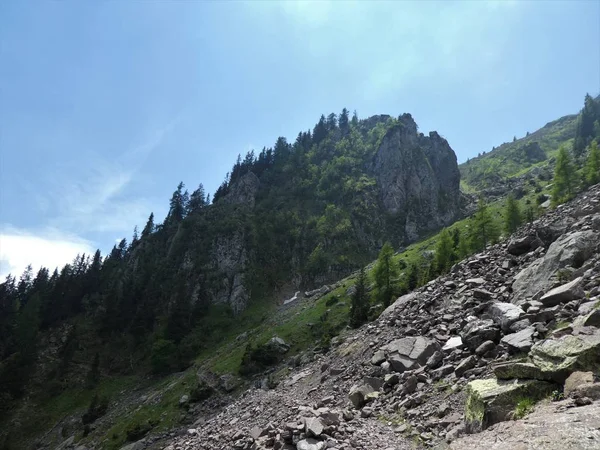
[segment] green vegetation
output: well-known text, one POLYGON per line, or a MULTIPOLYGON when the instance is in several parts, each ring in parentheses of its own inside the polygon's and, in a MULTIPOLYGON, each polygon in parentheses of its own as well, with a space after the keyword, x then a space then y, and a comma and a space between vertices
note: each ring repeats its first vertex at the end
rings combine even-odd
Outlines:
POLYGON ((589 152, 584 170, 586 183, 589 185, 600 183, 600 150, 598 144, 595 139, 590 145, 589 152))
POLYGON ((575 171, 571 159, 567 150, 563 145, 559 150, 555 168, 552 198, 553 205, 557 205, 565 202, 571 199, 574 195, 575 181, 574 177, 575 171))
POLYGON ((373 277, 376 289, 376 298, 385 306, 389 305, 394 295, 394 280, 397 276, 398 269, 393 260, 394 251, 390 243, 388 241, 382 248, 379 254, 377 261, 373 270, 373 277))
POLYGON ((515 232, 522 222, 522 218, 519 205, 512 194, 509 194, 506 201, 506 205, 504 223, 504 229, 507 234, 511 234, 515 232))
POLYGON ((360 272, 355 285, 355 290, 352 296, 352 303, 350 313, 350 325, 355 328, 356 328, 365 323, 368 319, 369 301, 369 297, 367 293, 366 276, 364 268, 361 268, 360 272))
POLYGON ((533 410, 535 406, 535 402, 532 398, 525 397, 518 400, 513 416, 514 419, 517 420, 523 418, 527 415, 533 410))

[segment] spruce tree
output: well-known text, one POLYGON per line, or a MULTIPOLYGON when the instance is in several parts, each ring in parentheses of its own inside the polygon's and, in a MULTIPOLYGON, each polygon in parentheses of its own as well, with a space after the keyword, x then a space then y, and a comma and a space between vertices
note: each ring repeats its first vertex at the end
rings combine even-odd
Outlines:
POLYGON ((154 230, 154 215, 155 214, 151 213, 148 219, 147 223, 142 231, 142 235, 141 233, 142 238, 144 238, 150 235, 154 230))
POLYGON ((444 228, 439 235, 439 238, 436 245, 435 253, 434 268, 436 272, 441 274, 447 272, 450 268, 454 259, 453 248, 453 242, 452 237, 447 228, 444 228))
POLYGON ((596 139, 591 143, 584 171, 586 183, 589 185, 600 183, 600 151, 596 139))
POLYGON ((478 208, 471 222, 470 246, 471 250, 475 252, 485 250, 489 243, 493 243, 498 239, 499 235, 498 229, 490 212, 488 204, 483 197, 480 197, 478 204, 478 208))
POLYGON ((376 284, 378 300, 382 302, 386 306, 390 305, 394 292, 393 281, 397 275, 398 269, 393 260, 394 251, 390 243, 386 243, 382 248, 379 255, 373 271, 373 276, 376 284))
POLYGON ((363 267, 360 271, 355 287, 355 291, 352 297, 352 303, 350 313, 350 325, 354 328, 356 328, 368 321, 369 299, 366 283, 366 275, 363 267))
POLYGON ((570 157, 566 147, 561 146, 558 153, 556 162, 552 196, 552 204, 555 206, 565 202, 572 198, 574 186, 574 168, 570 157))
POLYGON ((504 226, 506 234, 511 234, 515 232, 522 222, 522 218, 520 209, 517 201, 512 193, 508 197, 506 202, 504 218, 504 226))

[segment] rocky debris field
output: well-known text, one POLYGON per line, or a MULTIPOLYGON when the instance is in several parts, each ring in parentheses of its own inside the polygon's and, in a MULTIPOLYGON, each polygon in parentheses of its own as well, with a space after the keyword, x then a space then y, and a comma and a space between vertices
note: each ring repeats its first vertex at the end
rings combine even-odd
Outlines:
MULTIPOLYGON (((290 364, 286 377, 274 388, 250 388, 221 409, 197 415, 195 422, 169 442, 153 442, 166 450, 211 449, 276 449, 320 450, 439 448, 583 449, 600 448, 600 274, 600 184, 521 229, 511 239, 456 264, 448 274, 397 300, 374 322, 333 339, 333 347, 327 354, 316 354, 304 365, 290 364)), ((129 450, 151 447, 151 439, 130 444, 129 450)))

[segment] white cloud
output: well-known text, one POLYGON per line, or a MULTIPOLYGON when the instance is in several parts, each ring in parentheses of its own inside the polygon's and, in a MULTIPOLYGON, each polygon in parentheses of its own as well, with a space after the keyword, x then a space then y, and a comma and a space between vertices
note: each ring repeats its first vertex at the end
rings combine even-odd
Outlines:
POLYGON ((42 266, 47 267, 51 271, 73 261, 77 254, 93 254, 95 249, 91 242, 72 235, 66 234, 54 229, 49 229, 39 232, 35 232, 17 229, 13 227, 5 226, 0 231, 0 282, 3 282, 7 275, 11 274, 18 279, 29 263, 33 266, 34 273, 42 266))

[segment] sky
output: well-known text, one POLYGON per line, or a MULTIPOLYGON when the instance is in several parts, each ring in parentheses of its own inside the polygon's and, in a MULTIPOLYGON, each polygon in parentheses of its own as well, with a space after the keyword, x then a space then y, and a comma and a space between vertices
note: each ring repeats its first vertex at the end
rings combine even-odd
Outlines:
POLYGON ((122 237, 131 238, 134 226, 143 227, 151 211, 161 221, 167 211, 169 198, 181 180, 191 192, 201 183, 213 194, 239 155, 273 145, 279 135, 293 142, 299 131, 311 129, 321 115, 347 108, 363 119, 371 115, 412 113, 422 132, 437 130, 455 149, 459 162, 532 131, 557 118, 581 110, 585 93, 600 94, 600 1, 496 1, 436 2, 248 1, 35 1, 5 0, 0 3, 0 280, 10 272, 18 276, 27 264, 52 268, 70 262, 79 253, 91 253, 98 247, 105 253, 122 237))

